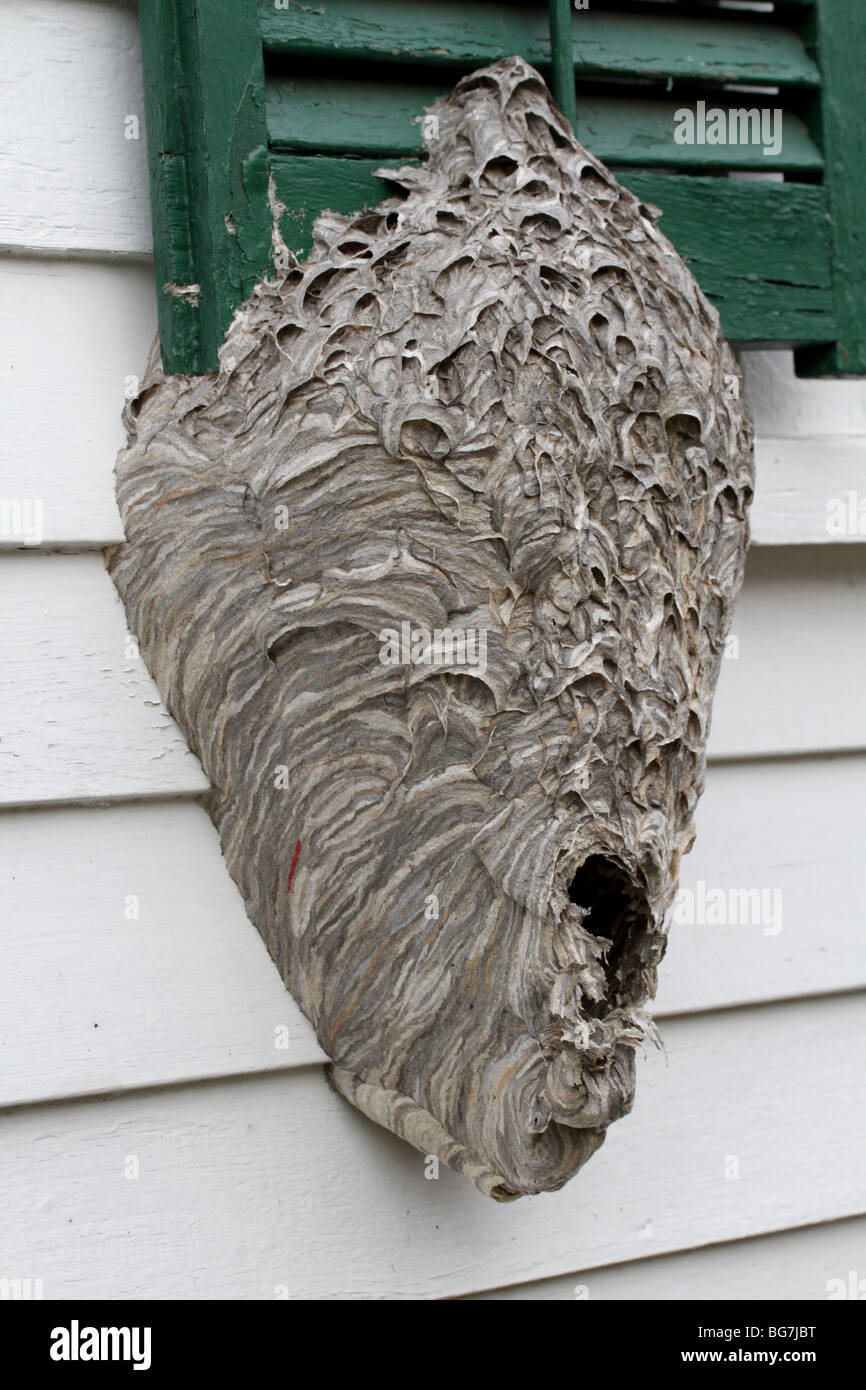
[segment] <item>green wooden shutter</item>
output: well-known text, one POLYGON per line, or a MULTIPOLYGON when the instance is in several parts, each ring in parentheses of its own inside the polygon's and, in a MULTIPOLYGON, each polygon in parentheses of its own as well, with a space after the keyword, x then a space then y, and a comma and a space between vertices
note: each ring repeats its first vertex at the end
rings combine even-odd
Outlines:
MULTIPOLYGON (((568 70, 573 67, 578 137, 640 197, 663 210, 662 225, 720 311, 724 331, 736 344, 794 346, 799 373, 813 375, 866 374, 866 297, 860 256, 866 207, 866 136, 854 93, 866 52, 866 4, 858 0, 786 0, 767 13, 728 8, 717 0, 589 0, 590 9, 558 13, 557 85, 566 105, 568 70), (701 102, 710 108, 782 108, 782 150, 768 158, 759 144, 676 144, 675 112, 701 102), (773 172, 777 182, 740 177, 773 172)), ((277 206, 280 237, 301 258, 309 251, 314 218, 325 208, 350 214, 395 191, 372 170, 421 158, 423 109, 450 89, 461 74, 515 52, 551 76, 551 20, 547 4, 496 0, 140 0, 160 331, 166 371, 212 372, 231 315, 272 263, 272 205, 277 206)))

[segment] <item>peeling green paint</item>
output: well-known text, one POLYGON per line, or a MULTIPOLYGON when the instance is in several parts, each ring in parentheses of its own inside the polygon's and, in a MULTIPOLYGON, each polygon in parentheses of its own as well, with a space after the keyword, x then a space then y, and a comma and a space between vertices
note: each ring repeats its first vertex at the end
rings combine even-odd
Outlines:
POLYGON ((161 348, 165 370, 199 373, 218 369, 218 350, 235 310, 269 266, 270 216, 267 197, 268 165, 262 49, 255 4, 237 0, 141 0, 140 17, 144 61, 146 110, 161 348), (199 285, 198 295, 164 292, 165 285, 186 286, 199 285))

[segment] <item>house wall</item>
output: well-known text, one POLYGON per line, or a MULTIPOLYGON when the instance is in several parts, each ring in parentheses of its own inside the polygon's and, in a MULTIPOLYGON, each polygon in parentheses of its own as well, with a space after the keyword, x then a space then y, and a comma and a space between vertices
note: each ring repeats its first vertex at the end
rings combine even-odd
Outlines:
POLYGON ((112 476, 124 393, 142 370, 155 325, 137 12, 126 0, 17 0, 0 8, 0 45, 8 60, 2 155, 0 499, 43 501, 45 538, 38 547, 9 532, 0 538, 0 877, 3 905, 0 980, 0 1279, 42 1279, 45 1297, 449 1297, 473 1294, 526 1298, 828 1297, 828 1281, 865 1273, 863 832, 865 796, 866 536, 827 534, 827 501, 866 491, 866 383, 795 381, 789 353, 747 354, 747 388, 758 430, 758 486, 746 583, 734 625, 739 650, 724 662, 713 726, 707 788, 682 885, 766 890, 773 914, 754 926, 673 925, 656 1011, 666 1050, 641 1061, 636 1105, 588 1166, 563 1192, 497 1207, 448 1170, 428 1181, 423 1157, 366 1121, 327 1088, 314 1034, 280 982, 224 868, 215 831, 196 799, 207 785, 129 641, 122 609, 103 566, 101 546, 121 539, 112 476))

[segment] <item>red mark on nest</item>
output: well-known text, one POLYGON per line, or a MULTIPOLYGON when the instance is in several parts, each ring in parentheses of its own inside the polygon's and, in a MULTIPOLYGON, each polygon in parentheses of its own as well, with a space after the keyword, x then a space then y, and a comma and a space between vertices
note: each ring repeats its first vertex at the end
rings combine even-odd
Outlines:
POLYGON ((300 853, 301 847, 301 841, 298 839, 291 865, 287 885, 287 890, 291 892, 292 881, 300 853))

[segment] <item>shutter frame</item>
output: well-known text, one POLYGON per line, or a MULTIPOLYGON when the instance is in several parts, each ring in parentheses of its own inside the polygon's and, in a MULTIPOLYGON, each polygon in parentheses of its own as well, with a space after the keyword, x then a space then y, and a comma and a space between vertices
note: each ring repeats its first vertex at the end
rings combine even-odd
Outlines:
POLYGON ((815 0, 803 27, 807 50, 821 70, 823 81, 821 96, 810 104, 806 120, 825 156, 824 182, 833 229, 832 250, 836 337, 832 345, 800 350, 795 357, 799 376, 836 377, 866 374, 866 161, 866 125, 862 118, 863 63, 866 59, 866 5, 845 0, 815 0))
POLYGON ((141 0, 140 21, 145 81, 145 101, 160 339, 165 371, 199 373, 218 370, 218 350, 234 312, 270 264, 271 229, 268 196, 269 161, 264 101, 264 66, 256 6, 244 0, 141 0))

